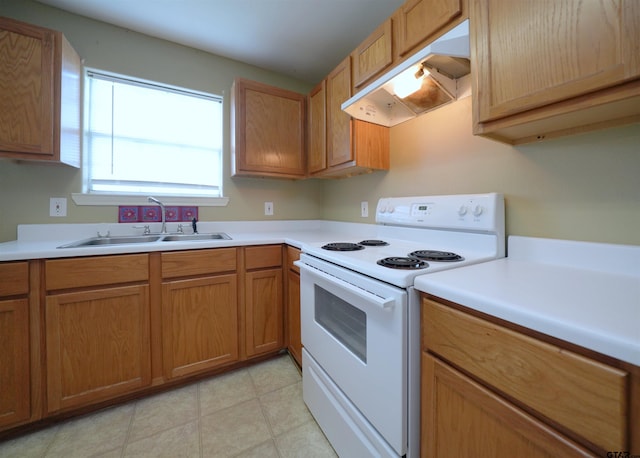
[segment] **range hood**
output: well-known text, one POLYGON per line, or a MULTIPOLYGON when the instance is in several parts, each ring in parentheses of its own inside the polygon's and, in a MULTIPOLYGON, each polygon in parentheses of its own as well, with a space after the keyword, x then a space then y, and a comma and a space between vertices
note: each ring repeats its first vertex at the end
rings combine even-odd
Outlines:
POLYGON ((342 110, 357 119, 389 127, 399 124, 457 99, 470 95, 469 20, 462 23, 415 54, 373 82, 341 105, 342 110), (417 85, 411 94, 401 98, 402 94, 400 79, 417 85))

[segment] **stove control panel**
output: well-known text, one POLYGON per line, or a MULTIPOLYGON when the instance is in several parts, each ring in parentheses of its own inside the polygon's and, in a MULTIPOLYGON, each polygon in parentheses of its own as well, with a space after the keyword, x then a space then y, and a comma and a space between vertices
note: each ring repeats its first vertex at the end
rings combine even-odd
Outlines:
POLYGON ((495 232, 503 232, 504 224, 504 199, 502 194, 494 193, 487 194, 401 197, 389 198, 381 198, 378 203, 376 211, 376 223, 381 224, 415 227, 426 227, 444 229, 454 229, 495 232))

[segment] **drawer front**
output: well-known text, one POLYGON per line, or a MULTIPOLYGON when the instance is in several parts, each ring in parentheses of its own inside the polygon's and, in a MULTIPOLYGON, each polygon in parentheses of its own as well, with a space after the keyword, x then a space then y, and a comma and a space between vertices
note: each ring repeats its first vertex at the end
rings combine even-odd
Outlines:
POLYGON ((512 398, 571 430, 605 450, 625 450, 627 445, 626 418, 628 401, 626 391, 627 373, 481 319, 469 315, 425 298, 423 302, 423 326, 424 344, 429 351, 438 355, 512 398))
POLYGON ((298 260, 299 260, 301 252, 302 251, 294 247, 288 246, 287 247, 287 264, 288 268, 298 273, 299 273, 299 268, 293 263, 298 260))
POLYGON ((143 281, 148 281, 149 275, 148 254, 135 254, 133 255, 103 256, 80 258, 48 260, 45 262, 46 290, 52 290, 116 284, 143 281))
POLYGON ((7 262, 5 263, 0 263, 0 297, 5 296, 24 294, 28 293, 29 285, 29 279, 28 262, 7 262))
POLYGON ((265 246, 257 246, 245 248, 245 266, 246 270, 274 267, 282 266, 282 249, 281 245, 267 245, 265 246))
POLYGON ((237 253, 236 248, 220 248, 216 249, 211 249, 169 252, 165 252, 161 253, 162 273, 162 278, 170 278, 219 273, 226 272, 235 272, 237 267, 237 253))

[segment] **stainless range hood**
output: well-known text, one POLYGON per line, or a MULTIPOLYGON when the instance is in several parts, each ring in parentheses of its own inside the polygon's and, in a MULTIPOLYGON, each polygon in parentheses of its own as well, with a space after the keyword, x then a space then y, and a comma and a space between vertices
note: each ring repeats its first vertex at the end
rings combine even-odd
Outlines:
POLYGON ((467 19, 462 23, 373 82, 341 105, 342 110, 354 118, 389 127, 401 123, 440 106, 463 97, 470 95, 469 24, 467 19), (401 80, 415 85, 409 96, 402 93, 401 80))

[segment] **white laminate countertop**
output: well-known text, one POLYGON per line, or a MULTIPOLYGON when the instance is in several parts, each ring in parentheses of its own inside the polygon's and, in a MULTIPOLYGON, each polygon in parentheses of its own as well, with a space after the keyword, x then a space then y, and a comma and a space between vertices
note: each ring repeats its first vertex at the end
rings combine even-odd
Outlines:
MULTIPOLYGON (((231 240, 156 242, 116 245, 67 248, 56 248, 62 245, 109 232, 111 236, 128 235, 142 235, 142 228, 133 228, 132 224, 119 223, 18 225, 18 238, 14 241, 0 243, 0 261, 5 261, 86 256, 211 248, 284 243, 300 248, 306 243, 330 241, 338 241, 353 234, 364 237, 372 237, 378 232, 378 226, 371 224, 349 223, 315 220, 290 221, 258 221, 198 222, 198 233, 224 232, 230 236, 231 240)), ((151 223, 151 232, 159 233, 160 223, 151 223)), ((185 233, 191 233, 191 229, 187 223, 185 233)), ((171 223, 170 231, 175 229, 176 223, 171 223)))
POLYGON ((509 237, 508 257, 498 260, 418 277, 414 286, 419 290, 473 309, 636 365, 640 366, 640 246, 629 246, 519 237, 509 237))

